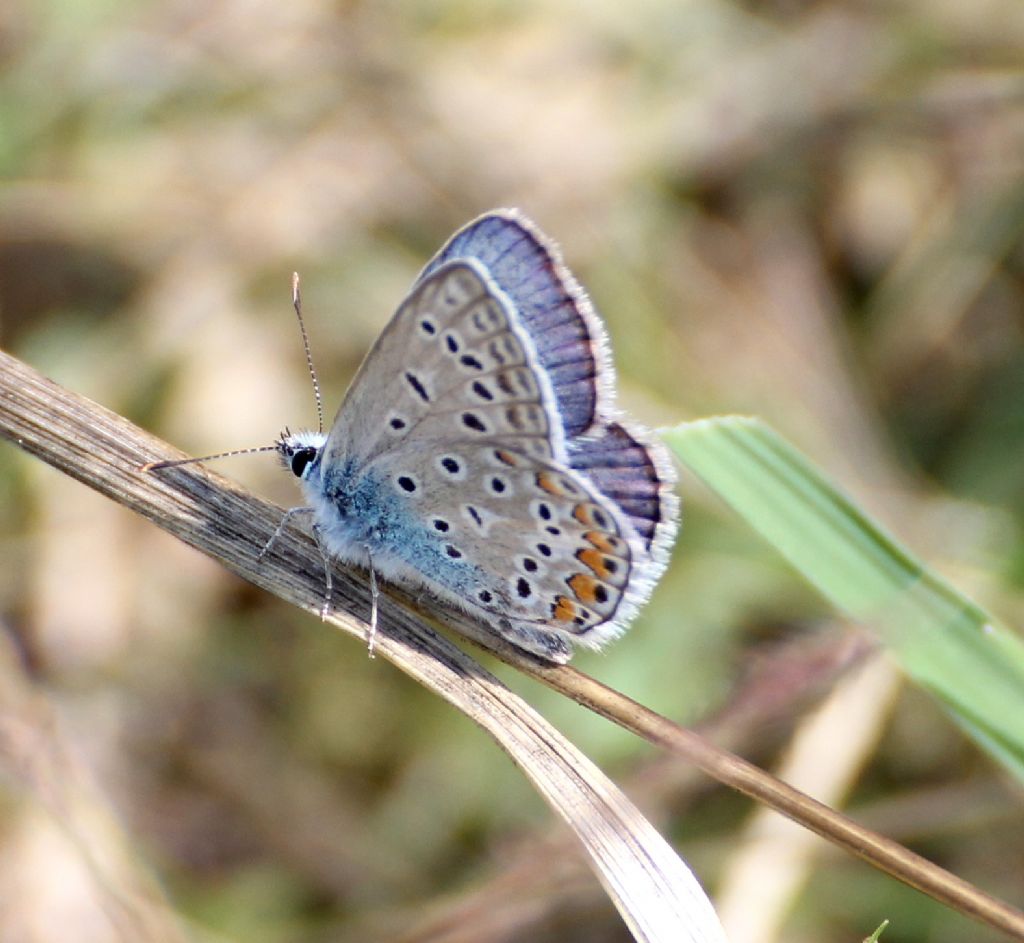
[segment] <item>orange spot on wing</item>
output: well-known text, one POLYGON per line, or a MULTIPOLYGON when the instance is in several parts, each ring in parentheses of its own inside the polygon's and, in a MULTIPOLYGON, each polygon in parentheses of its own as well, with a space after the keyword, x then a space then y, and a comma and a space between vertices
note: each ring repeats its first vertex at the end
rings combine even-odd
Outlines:
POLYGON ((587 574, 582 573, 578 573, 566 581, 578 599, 587 603, 593 603, 596 601, 599 584, 595 578, 587 574))
POLYGON ((582 524, 589 526, 593 526, 594 524, 591 505, 582 503, 575 506, 572 513, 573 517, 582 524))
POLYGON ((516 456, 509 452, 500 449, 495 451, 495 457, 504 464, 511 467, 515 467, 517 463, 517 459, 516 456))
POLYGON ((556 496, 564 496, 564 491, 560 483, 556 477, 549 472, 543 471, 537 474, 536 479, 536 483, 541 489, 550 494, 556 496))
POLYGON ((605 553, 613 554, 617 552, 616 542, 615 539, 604 533, 599 531, 588 531, 582 536, 593 546, 605 553))
POLYGON ((607 566, 605 557, 603 553, 595 549, 581 549, 576 554, 577 558, 600 578, 606 581, 612 575, 607 566))
POLYGON ((565 596, 558 596, 555 603, 552 608, 552 613, 554 620, 562 622, 572 622, 576 618, 577 608, 575 604, 565 596))

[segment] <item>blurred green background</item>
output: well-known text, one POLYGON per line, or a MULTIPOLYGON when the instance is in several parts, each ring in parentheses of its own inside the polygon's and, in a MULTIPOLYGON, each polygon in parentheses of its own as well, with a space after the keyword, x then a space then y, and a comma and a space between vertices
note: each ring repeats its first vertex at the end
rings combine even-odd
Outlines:
MULTIPOLYGON (((518 206, 556 240, 608 323, 624 409, 653 426, 724 412, 757 413, 801 447, 924 558, 1012 625, 1024 623, 1024 12, 1021 0, 868 2, 376 2, 10 2, 0 9, 0 340, 7 351, 194 454, 270 443, 283 427, 316 423, 310 387, 290 305, 290 272, 302 273, 305 311, 329 412, 419 269, 454 229, 491 206, 518 206)), ((6 445, 0 451, 0 666, 0 941, 131 939, 111 902, 127 895, 108 863, 118 847, 163 893, 135 904, 199 939, 269 941, 444 940, 627 940, 626 931, 547 809, 486 735, 358 645, 244 584, 149 525, 6 445), (82 777, 85 813, 46 799, 69 768, 82 777), (52 770, 32 761, 50 749, 63 759, 52 770), (92 815, 110 817, 104 829, 79 831, 92 815)), ((700 485, 683 477, 684 525, 670 572, 630 634, 603 654, 579 654, 579 668, 775 769, 808 712, 866 652, 864 642, 700 485)), ((1024 875, 1022 792, 964 740, 924 693, 892 685, 831 721, 830 742, 850 747, 850 813, 1020 907, 1024 875)), ((502 674, 611 773, 675 842, 713 894, 735 880, 751 807, 544 690, 502 674)), ((891 917, 886 943, 1000 938, 820 844, 778 925, 749 900, 733 940, 853 941, 891 917)), ((290 507, 298 491, 270 457, 225 461, 217 470, 290 507)))

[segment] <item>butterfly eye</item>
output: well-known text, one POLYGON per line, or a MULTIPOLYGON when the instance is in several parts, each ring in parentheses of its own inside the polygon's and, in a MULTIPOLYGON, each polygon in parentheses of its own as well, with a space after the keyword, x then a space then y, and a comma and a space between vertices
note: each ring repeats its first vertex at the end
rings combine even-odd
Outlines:
POLYGON ((290 459, 290 469, 297 478, 302 478, 308 466, 315 458, 317 454, 317 449, 310 446, 297 449, 292 455, 290 459))

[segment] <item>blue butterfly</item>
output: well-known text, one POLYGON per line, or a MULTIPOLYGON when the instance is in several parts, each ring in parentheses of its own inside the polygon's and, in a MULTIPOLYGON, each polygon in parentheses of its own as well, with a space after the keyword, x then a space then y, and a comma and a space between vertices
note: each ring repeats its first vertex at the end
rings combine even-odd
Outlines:
POLYGON ((673 469, 664 447, 647 432, 619 418, 613 406, 614 381, 605 331, 585 293, 564 265, 556 248, 531 222, 515 211, 496 209, 458 231, 425 268, 363 362, 329 432, 285 433, 274 446, 301 484, 324 556, 364 566, 396 583, 427 590, 480 620, 512 644, 554 662, 568 661, 574 643, 596 648, 621 634, 645 602, 666 566, 678 519, 673 469))

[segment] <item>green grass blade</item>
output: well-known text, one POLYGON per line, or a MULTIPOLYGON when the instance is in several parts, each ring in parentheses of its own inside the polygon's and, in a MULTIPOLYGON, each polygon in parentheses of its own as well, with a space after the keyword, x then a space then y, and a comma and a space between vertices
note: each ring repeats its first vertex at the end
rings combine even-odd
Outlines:
POLYGON ((879 943, 881 935, 889 924, 889 920, 884 920, 880 926, 867 938, 862 943, 879 943))
POLYGON ((800 453, 758 419, 724 417, 683 424, 663 434, 672 450, 841 611, 874 631, 900 661, 908 674, 938 697, 976 741, 1024 781, 1024 643, 904 548, 836 487, 800 453))

